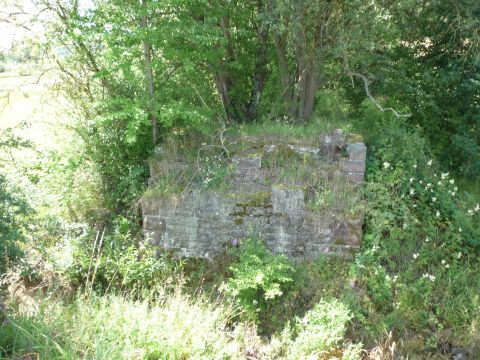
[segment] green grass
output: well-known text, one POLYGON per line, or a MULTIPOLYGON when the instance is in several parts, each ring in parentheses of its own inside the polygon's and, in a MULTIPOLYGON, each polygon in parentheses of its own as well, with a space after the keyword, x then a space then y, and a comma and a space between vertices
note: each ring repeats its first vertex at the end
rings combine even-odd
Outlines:
POLYGON ((136 302, 120 296, 90 297, 86 299, 80 296, 72 303, 68 304, 58 300, 40 299, 39 309, 31 314, 27 312, 18 312, 10 318, 8 323, 0 327, 0 353, 2 358, 18 358, 27 354, 38 354, 40 359, 177 359, 200 358, 225 358, 232 348, 230 344, 232 335, 225 327, 232 315, 232 310, 217 301, 209 303, 203 296, 191 297, 178 293, 158 296, 151 302, 136 302))
MULTIPOLYGON (((33 142, 38 150, 49 149, 60 149, 61 145, 69 138, 69 132, 64 125, 70 122, 66 109, 66 100, 58 94, 49 93, 49 87, 55 79, 47 74, 41 77, 38 70, 31 75, 21 76, 15 68, 0 74, 0 130, 19 126, 23 123, 28 125, 17 130, 17 134, 33 142)), ((35 155, 30 152, 19 154, 21 158, 35 155)))

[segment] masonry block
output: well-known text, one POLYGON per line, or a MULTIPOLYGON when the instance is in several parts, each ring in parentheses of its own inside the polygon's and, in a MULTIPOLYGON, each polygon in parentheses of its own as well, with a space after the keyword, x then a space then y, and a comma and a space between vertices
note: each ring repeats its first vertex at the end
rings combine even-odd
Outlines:
POLYGON ((272 188, 272 197, 273 213, 279 213, 284 214, 290 217, 296 217, 300 215, 303 215, 305 206, 305 197, 304 188, 299 186, 285 185, 274 185, 272 188))
POLYGON ((261 167, 261 161, 262 157, 259 155, 251 154, 253 155, 235 155, 233 158, 233 162, 237 169, 238 170, 245 170, 260 169, 261 167))
POLYGON ((166 223, 165 219, 159 216, 145 215, 143 218, 143 228, 146 230, 165 231, 166 229, 166 223))
POLYGON ((354 184, 359 185, 363 184, 365 178, 365 174, 362 172, 360 173, 347 173, 346 176, 347 180, 354 184))
POLYGON ((349 159, 352 160, 356 160, 365 162, 366 160, 366 153, 367 149, 364 143, 353 143, 347 145, 346 150, 348 154, 349 159))
POLYGON ((340 169, 342 172, 347 173, 361 173, 365 172, 365 161, 358 160, 340 159, 339 163, 340 169))

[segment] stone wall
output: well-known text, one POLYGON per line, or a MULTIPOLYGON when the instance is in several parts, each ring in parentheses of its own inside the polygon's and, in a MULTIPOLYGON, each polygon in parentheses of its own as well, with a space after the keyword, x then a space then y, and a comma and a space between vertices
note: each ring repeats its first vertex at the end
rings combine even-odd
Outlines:
MULTIPOLYGON (((296 183, 277 183, 271 169, 262 168, 262 159, 281 145, 268 143, 260 151, 244 152, 232 156, 234 171, 229 178, 229 191, 216 191, 193 188, 174 196, 150 196, 142 198, 143 226, 146 240, 160 248, 172 250, 177 256, 211 258, 219 254, 228 246, 237 246, 241 240, 253 234, 260 236, 272 252, 285 254, 291 258, 299 260, 316 257, 322 253, 348 254, 360 245, 362 234, 363 216, 360 205, 354 209, 336 206, 314 208, 310 207, 308 184, 296 183)), ((295 153, 315 160, 310 170, 328 179, 337 192, 344 192, 348 198, 360 199, 359 189, 364 180, 366 147, 358 138, 344 136, 339 130, 322 137, 318 147, 309 147, 296 144, 282 144, 295 153)), ((151 166, 152 178, 160 178, 162 169, 158 162, 166 161, 161 159, 151 166)))

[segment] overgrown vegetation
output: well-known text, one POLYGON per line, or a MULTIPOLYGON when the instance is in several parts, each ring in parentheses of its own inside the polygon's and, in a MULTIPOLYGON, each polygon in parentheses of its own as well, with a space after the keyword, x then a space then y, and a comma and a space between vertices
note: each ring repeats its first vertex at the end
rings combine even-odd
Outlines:
MULTIPOLYGON (((186 0, 99 1, 1 0, 0 22, 37 32, 0 51, 0 100, 3 109, 0 134, 0 358, 123 359, 339 359, 450 358, 453 347, 469 353, 472 360, 480 356, 480 192, 477 178, 480 172, 479 107, 479 2, 474 0, 331 1, 267 0, 237 2, 186 0), (143 242, 139 197, 179 195, 194 184, 204 189, 228 190, 232 154, 253 149, 264 151, 267 144, 277 146, 263 156, 262 167, 285 184, 303 183, 308 193, 307 209, 320 212, 332 205, 365 216, 362 248, 350 258, 326 257, 299 264, 268 250, 261 238, 240 239, 239 246, 211 262, 198 259, 178 259, 143 242), (361 209, 351 206, 359 203, 345 187, 335 188, 339 180, 316 176, 310 170, 317 162, 293 152, 285 143, 318 146, 321 135, 337 128, 361 134, 369 149, 361 209), (25 114, 35 99, 46 98, 61 111, 25 114), (154 171, 154 185, 146 192, 150 158, 167 160, 154 171), (47 123, 59 134, 56 146, 44 146, 55 137, 37 131, 39 123, 47 123), (14 89, 18 77, 22 87, 14 89)), ((253 201, 263 201, 270 195, 260 191, 253 201)))

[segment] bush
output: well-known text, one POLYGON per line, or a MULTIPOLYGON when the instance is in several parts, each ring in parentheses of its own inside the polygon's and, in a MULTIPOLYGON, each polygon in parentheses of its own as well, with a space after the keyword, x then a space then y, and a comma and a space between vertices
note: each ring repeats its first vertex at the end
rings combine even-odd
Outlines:
POLYGON ((348 346, 344 347, 343 341, 346 333, 348 322, 352 319, 352 315, 346 305, 334 299, 329 301, 323 300, 316 304, 314 308, 305 314, 303 318, 297 322, 296 326, 298 334, 292 344, 289 358, 294 359, 304 359, 308 356, 324 356, 329 353, 335 354, 339 352, 343 354, 342 359, 361 359, 361 346, 348 346))
POLYGON ((13 262, 19 259, 22 253, 18 245, 19 242, 25 240, 25 236, 23 231, 25 218, 30 211, 30 207, 20 191, 11 184, 4 175, 0 174, 0 275, 4 273, 8 262, 13 262))
POLYGON ((244 311, 248 319, 258 321, 260 315, 265 315, 268 309, 274 306, 281 306, 279 299, 283 298, 286 292, 291 288, 295 271, 293 264, 283 255, 273 255, 266 247, 261 240, 254 238, 249 238, 240 245, 240 247, 236 253, 237 259, 230 267, 232 275, 228 281, 225 288, 227 292, 244 311))
POLYGON ((142 298, 158 288, 164 286, 164 281, 169 280, 182 268, 182 262, 171 259, 168 254, 163 253, 158 256, 151 247, 140 244, 139 239, 131 233, 131 224, 126 218, 117 218, 114 224, 114 228, 108 232, 95 232, 86 225, 78 225, 68 231, 73 235, 56 246, 52 255, 48 261, 55 265, 56 271, 65 276, 69 283, 77 287, 82 287, 100 293, 126 291, 131 295, 142 298))
POLYGON ((371 133, 365 193, 367 201, 363 247, 351 269, 351 276, 355 285, 355 296, 350 297, 350 303, 358 322, 358 332, 374 338, 394 329, 400 337, 409 333, 420 334, 417 349, 437 349, 445 341, 466 345, 475 334, 468 328, 478 321, 478 297, 475 290, 480 287, 480 278, 473 270, 479 266, 478 257, 480 250, 480 229, 477 224, 480 219, 480 207, 467 207, 461 197, 455 180, 446 172, 442 172, 434 159, 427 155, 423 144, 414 140, 420 138, 415 131, 406 129, 400 122, 392 122, 385 130, 384 135, 376 137, 371 133), (442 338, 446 332, 451 334, 448 339, 442 338))

